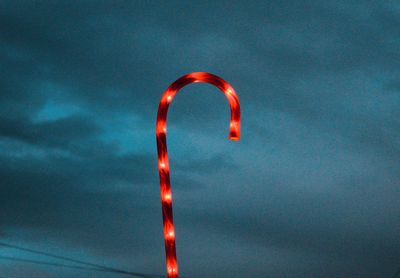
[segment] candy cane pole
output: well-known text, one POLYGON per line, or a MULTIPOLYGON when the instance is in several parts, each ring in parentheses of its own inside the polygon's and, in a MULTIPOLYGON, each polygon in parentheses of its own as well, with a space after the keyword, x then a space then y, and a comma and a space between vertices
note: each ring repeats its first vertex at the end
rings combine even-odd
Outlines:
POLYGON ((162 96, 158 110, 156 126, 156 133, 158 156, 158 165, 160 180, 160 187, 162 207, 164 239, 165 243, 167 272, 168 278, 178 278, 178 265, 176 256, 175 237, 175 233, 173 221, 172 200, 172 194, 170 182, 169 168, 166 139, 166 124, 168 108, 172 100, 178 91, 185 86, 191 83, 202 82, 209 83, 219 88, 224 94, 229 102, 231 113, 229 137, 230 140, 239 140, 240 136, 240 105, 238 97, 232 87, 225 81, 219 77, 209 73, 203 72, 195 72, 186 75, 173 82, 167 89, 162 96))

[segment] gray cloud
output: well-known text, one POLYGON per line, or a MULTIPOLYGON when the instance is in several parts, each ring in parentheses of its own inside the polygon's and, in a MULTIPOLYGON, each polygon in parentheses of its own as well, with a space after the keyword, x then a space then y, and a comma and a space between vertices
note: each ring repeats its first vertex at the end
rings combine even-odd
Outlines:
MULTIPOLYGON (((164 266, 154 128, 157 106, 161 94, 171 82, 189 71, 208 71, 224 77, 238 91, 242 106, 242 141, 233 143, 226 141, 230 111, 226 99, 211 86, 196 84, 184 89, 175 99, 169 114, 168 135, 179 261, 182 273, 189 277, 389 277, 400 267, 398 164, 400 99, 398 94, 399 52, 399 6, 393 3, 353 1, 294 3, 290 1, 256 2, 115 2, 27 2, 3 1, 0 6, 0 215, 2 240, 54 251, 82 259, 138 272, 164 273, 164 266)), ((0 261, 0 276, 15 277, 111 277, 95 273, 0 261)), ((0 255, 28 256, 4 248, 0 255)))

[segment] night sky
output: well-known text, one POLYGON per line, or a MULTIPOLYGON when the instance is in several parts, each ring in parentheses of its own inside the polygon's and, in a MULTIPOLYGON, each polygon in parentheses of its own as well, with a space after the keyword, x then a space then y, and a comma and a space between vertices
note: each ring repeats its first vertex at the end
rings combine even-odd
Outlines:
POLYGON ((227 140, 230 114, 228 102, 218 89, 208 84, 192 84, 181 90, 171 105, 168 120, 168 138, 179 266, 183 277, 251 278, 280 277, 392 277, 400 267, 400 7, 399 1, 275 1, 92 1, 0 1, 0 278, 49 277, 130 277, 118 274, 20 261, 16 259, 89 267, 11 247, 16 246, 137 273, 165 275, 165 261, 155 135, 155 122, 158 104, 163 91, 177 78, 189 72, 204 71, 218 75, 230 83, 239 95, 242 111, 242 138, 237 142, 227 140))

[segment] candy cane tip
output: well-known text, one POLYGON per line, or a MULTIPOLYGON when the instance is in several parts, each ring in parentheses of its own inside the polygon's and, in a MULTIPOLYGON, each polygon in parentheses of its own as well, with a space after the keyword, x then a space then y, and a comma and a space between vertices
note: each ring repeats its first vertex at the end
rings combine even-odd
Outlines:
POLYGON ((229 134, 229 139, 235 141, 241 140, 240 139, 240 118, 235 118, 237 119, 231 119, 230 123, 229 134))
POLYGON ((237 124, 232 125, 231 123, 231 127, 229 133, 229 137, 227 137, 231 140, 236 141, 240 140, 240 126, 237 124))

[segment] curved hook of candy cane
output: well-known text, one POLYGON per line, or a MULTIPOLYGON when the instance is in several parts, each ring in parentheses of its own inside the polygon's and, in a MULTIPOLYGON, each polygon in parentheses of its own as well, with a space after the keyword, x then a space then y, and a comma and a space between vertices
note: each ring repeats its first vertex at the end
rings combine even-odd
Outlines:
POLYGON ((231 113, 229 135, 230 140, 240 140, 240 105, 238 97, 233 88, 225 81, 219 77, 209 73, 203 72, 194 72, 181 77, 171 84, 163 94, 159 105, 156 126, 156 133, 158 156, 158 166, 160 178, 160 188, 162 205, 163 223, 163 228, 165 244, 167 271, 168 278, 178 278, 178 267, 176 255, 175 238, 175 234, 173 221, 172 204, 172 195, 170 183, 169 167, 166 140, 166 124, 168 108, 172 100, 178 91, 185 86, 191 83, 202 82, 209 83, 219 88, 224 94, 229 102, 231 113))

